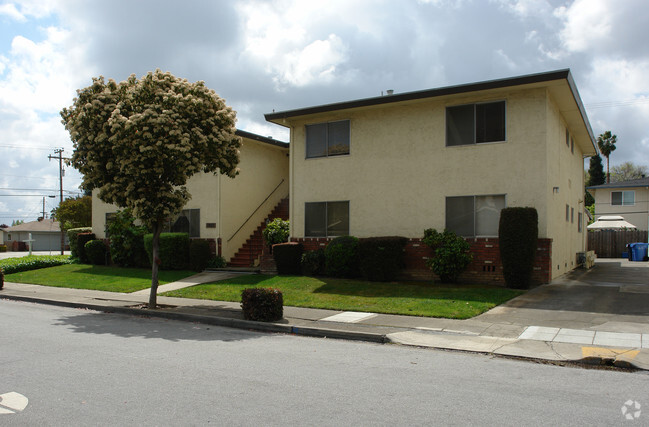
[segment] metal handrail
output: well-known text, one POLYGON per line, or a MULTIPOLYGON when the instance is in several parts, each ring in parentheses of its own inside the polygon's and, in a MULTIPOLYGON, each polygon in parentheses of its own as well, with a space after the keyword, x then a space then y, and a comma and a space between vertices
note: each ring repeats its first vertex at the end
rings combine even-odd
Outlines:
POLYGON ((270 193, 253 212, 235 232, 227 241, 229 243, 236 235, 247 223, 264 204, 283 183, 286 179, 282 179, 281 181, 270 193))

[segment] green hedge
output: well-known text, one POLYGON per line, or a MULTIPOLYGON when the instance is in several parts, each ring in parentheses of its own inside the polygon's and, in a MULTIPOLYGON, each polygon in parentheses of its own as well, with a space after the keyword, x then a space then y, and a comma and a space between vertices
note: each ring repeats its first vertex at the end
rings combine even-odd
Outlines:
POLYGON ((358 276, 358 248, 359 242, 358 238, 351 236, 342 236, 334 239, 328 244, 325 250, 325 267, 327 276, 340 277, 346 277, 350 278, 358 276))
POLYGON ((81 227, 79 228, 74 228, 67 230, 67 234, 69 241, 70 249, 71 253, 71 257, 75 259, 79 259, 79 256, 77 242, 77 236, 82 233, 92 233, 92 227, 81 227))
POLYGON ((128 208, 116 213, 112 220, 108 223, 106 228, 108 236, 110 240, 110 251, 112 262, 123 267, 150 267, 149 258, 145 249, 144 244, 143 237, 148 231, 145 226, 135 226, 135 219, 128 208))
POLYGON ((273 257, 275 261, 278 273, 281 275, 301 275, 301 263, 303 251, 303 246, 301 243, 289 242, 287 243, 282 243, 273 245, 273 257))
POLYGON ((91 240, 85 244, 84 249, 85 254, 90 264, 97 265, 106 265, 107 251, 106 245, 103 240, 91 240))
POLYGON ((313 251, 308 251, 303 253, 301 262, 302 272, 305 276, 324 275, 325 273, 325 253, 323 247, 313 251))
POLYGON ((198 239, 190 240, 189 253, 190 269, 194 271, 203 271, 207 267, 210 260, 212 256, 209 243, 207 240, 198 239))
POLYGON ((391 236, 389 237, 383 237, 363 238, 359 240, 358 253, 360 272, 364 279, 371 281, 390 281, 395 280, 397 274, 404 266, 404 249, 408 239, 404 237, 391 236))
POLYGON ((7 252, 7 246, 5 245, 0 245, 0 252, 7 252))
POLYGON ((94 233, 78 233, 76 243, 77 249, 77 253, 79 261, 84 264, 88 264, 90 261, 85 251, 85 246, 89 241, 97 239, 94 233))
POLYGON ((264 321, 276 321, 282 319, 283 315, 283 296, 280 290, 269 288, 249 288, 242 291, 241 305, 245 320, 264 321))
MULTIPOLYGON (((189 249, 190 241, 187 233, 161 233, 160 238, 159 249, 160 269, 167 270, 179 270, 186 269, 189 264, 189 249)), ((144 243, 150 262, 153 262, 152 257, 152 246, 153 234, 146 234, 144 237, 144 243)))
POLYGON ((9 274, 32 270, 62 265, 71 263, 71 257, 67 255, 43 256, 32 255, 18 258, 8 258, 0 261, 0 266, 4 271, 5 274, 9 274))
POLYGON ((530 286, 538 240, 538 214, 535 208, 527 207, 514 207, 501 210, 499 229, 499 244, 504 277, 507 287, 527 290, 530 286))

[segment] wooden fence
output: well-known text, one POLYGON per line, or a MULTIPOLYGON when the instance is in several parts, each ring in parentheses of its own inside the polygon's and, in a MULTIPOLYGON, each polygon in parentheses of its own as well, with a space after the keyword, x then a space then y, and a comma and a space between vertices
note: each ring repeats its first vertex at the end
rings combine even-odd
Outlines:
POLYGON ((622 252, 627 252, 626 244, 640 242, 647 242, 648 232, 639 230, 600 230, 598 231, 589 231, 587 244, 588 250, 593 250, 599 258, 618 258, 622 257, 622 252))

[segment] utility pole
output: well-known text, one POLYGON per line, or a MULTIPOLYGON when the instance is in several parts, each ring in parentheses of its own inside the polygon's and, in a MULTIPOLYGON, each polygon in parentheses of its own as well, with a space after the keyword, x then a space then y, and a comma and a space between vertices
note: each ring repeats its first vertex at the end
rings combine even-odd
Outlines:
MULTIPOLYGON (((54 152, 59 155, 57 156, 48 155, 49 160, 55 159, 59 159, 60 191, 60 205, 63 201, 63 179, 64 173, 63 162, 64 158, 62 154, 65 149, 61 148, 59 149, 55 149, 54 152)), ((61 243, 60 241, 61 249, 61 255, 65 254, 64 253, 65 245, 65 235, 63 227, 63 223, 59 222, 61 231, 61 243)))

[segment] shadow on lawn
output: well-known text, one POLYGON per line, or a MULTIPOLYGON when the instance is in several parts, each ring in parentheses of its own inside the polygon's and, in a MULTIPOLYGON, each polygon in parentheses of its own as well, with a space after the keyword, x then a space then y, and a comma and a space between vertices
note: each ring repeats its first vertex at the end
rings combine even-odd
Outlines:
MULTIPOLYGON (((123 277, 137 279, 150 279, 152 273, 150 268, 129 268, 87 265, 89 266, 75 270, 68 274, 82 274, 100 276, 123 277)), ((190 276, 196 274, 196 272, 185 270, 159 270, 159 280, 161 281, 170 282, 182 279, 190 276)))
POLYGON ((332 294, 350 296, 389 298, 404 298, 450 300, 455 301, 472 301, 499 304, 521 294, 522 292, 494 286, 463 285, 463 284, 454 285, 417 282, 408 283, 398 282, 375 282, 357 281, 329 278, 317 278, 325 284, 313 290, 313 293, 332 294))

